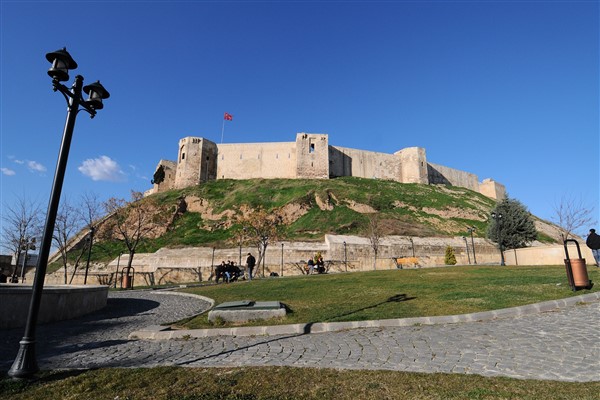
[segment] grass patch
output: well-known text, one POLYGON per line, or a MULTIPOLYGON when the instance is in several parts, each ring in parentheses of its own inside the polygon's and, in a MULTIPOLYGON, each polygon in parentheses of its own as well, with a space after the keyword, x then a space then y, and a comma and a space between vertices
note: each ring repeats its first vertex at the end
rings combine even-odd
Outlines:
MULTIPOLYGON (((222 284, 186 289, 185 291, 214 299, 216 303, 240 300, 271 301, 275 300, 283 302, 291 311, 284 319, 256 322, 248 325, 262 325, 369 320, 449 315, 479 312, 518 306, 574 296, 568 285, 564 267, 558 266, 455 266, 440 268, 393 270, 289 277, 283 278, 256 279, 251 282, 239 282, 228 285, 222 284)), ((184 322, 182 326, 191 329, 212 327, 205 314, 184 322)), ((589 272, 591 280, 600 281, 600 271, 593 270, 589 272)), ((591 291, 581 290, 578 295, 599 290, 597 284, 591 291)))
POLYGON ((31 383, 0 379, 0 399, 20 400, 75 399, 124 399, 217 400, 280 400, 305 399, 309 400, 418 399, 569 399, 586 400, 597 399, 600 383, 575 383, 511 379, 507 378, 488 378, 474 375, 409 373, 389 371, 353 371, 326 369, 281 367, 245 368, 194 368, 160 367, 149 369, 105 369, 86 371, 59 371, 42 374, 39 380, 31 383))

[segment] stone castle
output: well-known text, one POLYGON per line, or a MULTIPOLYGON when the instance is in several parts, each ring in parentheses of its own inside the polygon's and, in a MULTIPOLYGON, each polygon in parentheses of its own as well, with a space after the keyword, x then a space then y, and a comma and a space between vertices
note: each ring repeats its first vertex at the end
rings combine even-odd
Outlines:
POLYGON ((479 183, 477 176, 471 173, 427 162, 425 148, 413 147, 403 149, 391 154, 354 149, 330 145, 327 134, 305 133, 297 133, 295 142, 218 144, 201 137, 186 137, 179 140, 177 161, 160 160, 155 171, 153 182, 153 188, 146 192, 147 195, 173 189, 179 189, 218 179, 282 178, 287 179, 326 179, 347 176, 391 180, 403 183, 440 184, 464 187, 497 200, 506 198, 505 186, 488 178, 479 183))

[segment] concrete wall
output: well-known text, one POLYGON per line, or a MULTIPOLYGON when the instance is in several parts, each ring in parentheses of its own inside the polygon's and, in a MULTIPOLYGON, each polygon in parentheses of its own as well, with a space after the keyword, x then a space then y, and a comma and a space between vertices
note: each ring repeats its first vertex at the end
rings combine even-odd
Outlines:
POLYGON ((296 178, 296 143, 292 142, 283 142, 279 143, 228 144, 218 144, 217 173, 217 179, 249 179, 261 177, 266 179, 281 178, 293 179, 296 178))
MULTIPOLYGON (((530 247, 512 250, 504 251, 505 261, 506 265, 564 265, 565 255, 565 250, 563 245, 546 245, 544 246, 530 247)), ((581 256, 585 259, 588 266, 594 266, 595 262, 591 251, 584 243, 580 246, 581 256)), ((580 257, 574 244, 569 244, 567 248, 568 250, 570 259, 575 259, 580 257)))
MULTIPOLYGON (((275 272, 281 275, 282 269, 281 261, 283 256, 283 276, 300 275, 305 262, 317 252, 321 252, 325 260, 333 262, 330 272, 354 271, 373 270, 373 251, 368 239, 350 236, 326 235, 324 242, 282 242, 275 242, 268 247, 265 262, 265 275, 275 272)), ((132 265, 135 269, 134 286, 177 283, 209 280, 212 270, 211 264, 217 265, 224 261, 232 260, 238 264, 240 259, 240 248, 215 249, 213 259, 213 249, 206 247, 190 247, 174 249, 161 249, 154 253, 140 253, 135 255, 132 265)), ((443 265, 447 245, 453 247, 458 263, 466 265, 474 263, 471 243, 468 239, 469 255, 467 255, 466 245, 463 238, 412 238, 412 244, 408 237, 390 236, 383 239, 380 247, 376 269, 392 269, 396 267, 392 257, 412 257, 413 243, 419 266, 428 267, 443 265)), ((500 255, 496 246, 485 239, 475 238, 476 257, 478 264, 500 264, 500 255)), ((241 266, 245 263, 246 253, 251 252, 258 258, 256 247, 242 246, 241 251, 241 266)), ((105 269, 106 276, 114 275, 119 260, 115 259, 105 269)), ((128 255, 121 255, 120 268, 128 263, 128 255)), ((255 273, 262 273, 263 269, 262 263, 256 268, 255 273)))
MULTIPOLYGON (((45 286, 42 293, 38 318, 38 323, 45 323, 75 318, 106 307, 107 302, 108 286, 88 286, 45 286)), ((0 284, 0 302, 4 311, 0 314, 0 329, 7 329, 25 326, 32 293, 32 287, 18 284, 0 284)))

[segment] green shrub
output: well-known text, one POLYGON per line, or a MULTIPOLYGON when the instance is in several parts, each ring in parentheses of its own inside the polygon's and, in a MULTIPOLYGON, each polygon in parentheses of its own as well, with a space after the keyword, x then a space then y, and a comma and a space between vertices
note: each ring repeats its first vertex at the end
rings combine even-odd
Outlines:
POLYGON ((454 250, 451 246, 447 246, 446 248, 444 261, 445 263, 445 265, 454 265, 457 263, 455 255, 454 250))

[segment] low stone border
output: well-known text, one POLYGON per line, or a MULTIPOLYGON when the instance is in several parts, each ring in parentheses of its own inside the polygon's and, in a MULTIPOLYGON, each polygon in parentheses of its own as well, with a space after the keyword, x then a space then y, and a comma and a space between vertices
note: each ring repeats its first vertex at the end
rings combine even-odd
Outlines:
POLYGON ((473 322, 520 316, 552 311, 574 305, 578 303, 588 303, 600 300, 600 291, 579 296, 516 307, 476 313, 447 316, 425 317, 363 321, 343 322, 315 323, 267 326, 184 330, 172 330, 168 327, 162 326, 152 326, 133 332, 129 335, 130 339, 160 340, 181 339, 221 336, 241 336, 302 334, 332 332, 360 328, 383 327, 403 327, 419 325, 450 324, 454 323, 473 322))
MULTIPOLYGON (((71 319, 86 315, 106 307, 108 294, 108 286, 104 285, 46 285, 42 290, 37 320, 39 324, 71 319)), ((33 287, 25 284, 4 284, 0 285, 0 304, 6 307, 0 314, 0 329, 23 328, 26 324, 33 291, 33 287)))

